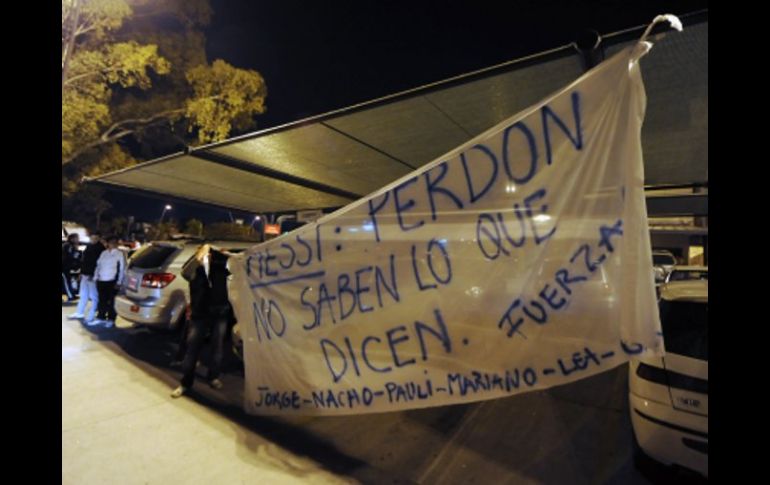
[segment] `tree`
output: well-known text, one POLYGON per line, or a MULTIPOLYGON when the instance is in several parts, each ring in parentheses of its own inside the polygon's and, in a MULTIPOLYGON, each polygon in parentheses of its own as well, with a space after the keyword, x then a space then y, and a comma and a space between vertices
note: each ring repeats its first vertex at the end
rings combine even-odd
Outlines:
POLYGON ((208 239, 221 239, 230 240, 253 241, 257 242, 261 241, 260 235, 255 232, 251 226, 245 226, 240 224, 225 222, 211 223, 205 227, 205 237, 208 239))
POLYGON ((195 219, 191 219, 187 221, 184 232, 191 235, 198 236, 203 236, 204 227, 203 223, 199 220, 195 219))
POLYGON ((83 176, 92 176, 131 165, 140 160, 164 155, 186 146, 213 142, 256 127, 255 117, 265 112, 266 83, 258 71, 235 68, 221 59, 210 64, 206 58, 204 29, 213 15, 208 0, 62 0, 62 151, 63 197, 70 197, 80 190, 79 182, 83 176))
POLYGON ((157 240, 166 240, 172 238, 170 237, 179 233, 178 225, 174 219, 154 225, 153 229, 150 233, 152 239, 157 240))
POLYGON ((171 66, 169 62, 159 54, 157 45, 142 45, 133 40, 121 42, 117 40, 117 32, 131 12, 130 6, 123 0, 62 0, 62 164, 70 162, 91 148, 117 140, 132 133, 139 124, 129 119, 115 122, 112 116, 110 104, 114 88, 148 90, 152 85, 151 70, 158 75, 169 74, 171 66))
POLYGON ((70 196, 63 198, 62 213, 68 215, 66 219, 75 221, 89 227, 101 228, 102 223, 102 217, 106 211, 111 208, 111 204, 104 199, 104 190, 100 188, 91 186, 87 186, 79 190, 71 189, 70 196))
POLYGON ((109 226, 109 233, 117 235, 122 238, 127 233, 128 225, 128 218, 120 216, 112 219, 109 226))

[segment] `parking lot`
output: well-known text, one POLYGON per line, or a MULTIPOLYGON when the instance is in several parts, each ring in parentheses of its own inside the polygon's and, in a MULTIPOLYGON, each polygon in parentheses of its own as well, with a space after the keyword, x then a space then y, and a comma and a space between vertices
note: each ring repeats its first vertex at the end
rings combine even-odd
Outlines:
MULTIPOLYGON (((172 479, 189 483, 207 483, 214 478, 223 483, 339 483, 343 482, 384 483, 557 483, 594 484, 698 483, 695 478, 673 473, 642 461, 641 470, 634 466, 631 428, 628 410, 626 366, 569 385, 486 402, 371 415, 332 417, 265 418, 246 415, 242 410, 244 376, 239 360, 230 352, 226 354, 222 390, 211 390, 201 378, 187 397, 173 401, 168 395, 181 376, 179 369, 168 367, 177 348, 178 335, 150 330, 119 319, 115 328, 88 327, 65 318, 75 307, 62 306, 62 395, 63 483, 100 483, 112 474, 128 478, 124 483, 157 483, 172 479)), ((203 377, 208 356, 205 349, 197 374, 203 377)))

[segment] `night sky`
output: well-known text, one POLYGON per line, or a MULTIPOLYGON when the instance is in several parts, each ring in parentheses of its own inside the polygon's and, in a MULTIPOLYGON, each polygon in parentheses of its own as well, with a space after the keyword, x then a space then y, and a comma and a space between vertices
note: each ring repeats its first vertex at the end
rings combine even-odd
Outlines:
MULTIPOLYGON (((270 0, 212 0, 213 18, 207 32, 207 52, 209 61, 221 58, 238 67, 257 70, 264 76, 268 88, 267 113, 257 118, 259 130, 334 110, 570 43, 588 28, 605 34, 648 23, 659 13, 683 14, 708 8, 707 1, 563 1, 455 2, 415 1, 398 8, 399 2, 335 2, 270 0)), ((157 220, 165 200, 111 193, 108 197, 117 211, 157 220)), ((174 204, 174 217, 181 220, 196 216, 206 222, 231 219, 226 211, 174 204)))

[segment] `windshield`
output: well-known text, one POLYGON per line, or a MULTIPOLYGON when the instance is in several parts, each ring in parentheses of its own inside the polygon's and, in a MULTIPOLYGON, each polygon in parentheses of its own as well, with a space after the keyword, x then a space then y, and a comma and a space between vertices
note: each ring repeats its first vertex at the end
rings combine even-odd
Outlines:
POLYGON ((660 304, 660 315, 664 338, 666 352, 708 361, 708 302, 703 302, 662 300, 660 304))
POLYGON ((151 244, 140 249, 133 256, 129 264, 129 268, 148 269, 161 267, 169 256, 176 251, 176 248, 169 246, 163 246, 151 244))

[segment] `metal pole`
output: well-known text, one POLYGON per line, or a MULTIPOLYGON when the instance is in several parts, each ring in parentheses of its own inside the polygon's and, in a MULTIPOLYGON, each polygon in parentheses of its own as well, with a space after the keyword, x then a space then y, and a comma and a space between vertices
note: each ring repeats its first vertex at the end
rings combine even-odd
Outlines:
POLYGON ((575 48, 581 56, 584 69, 587 71, 599 64, 604 60, 604 51, 601 45, 602 37, 596 30, 587 29, 581 33, 573 44, 575 48))

